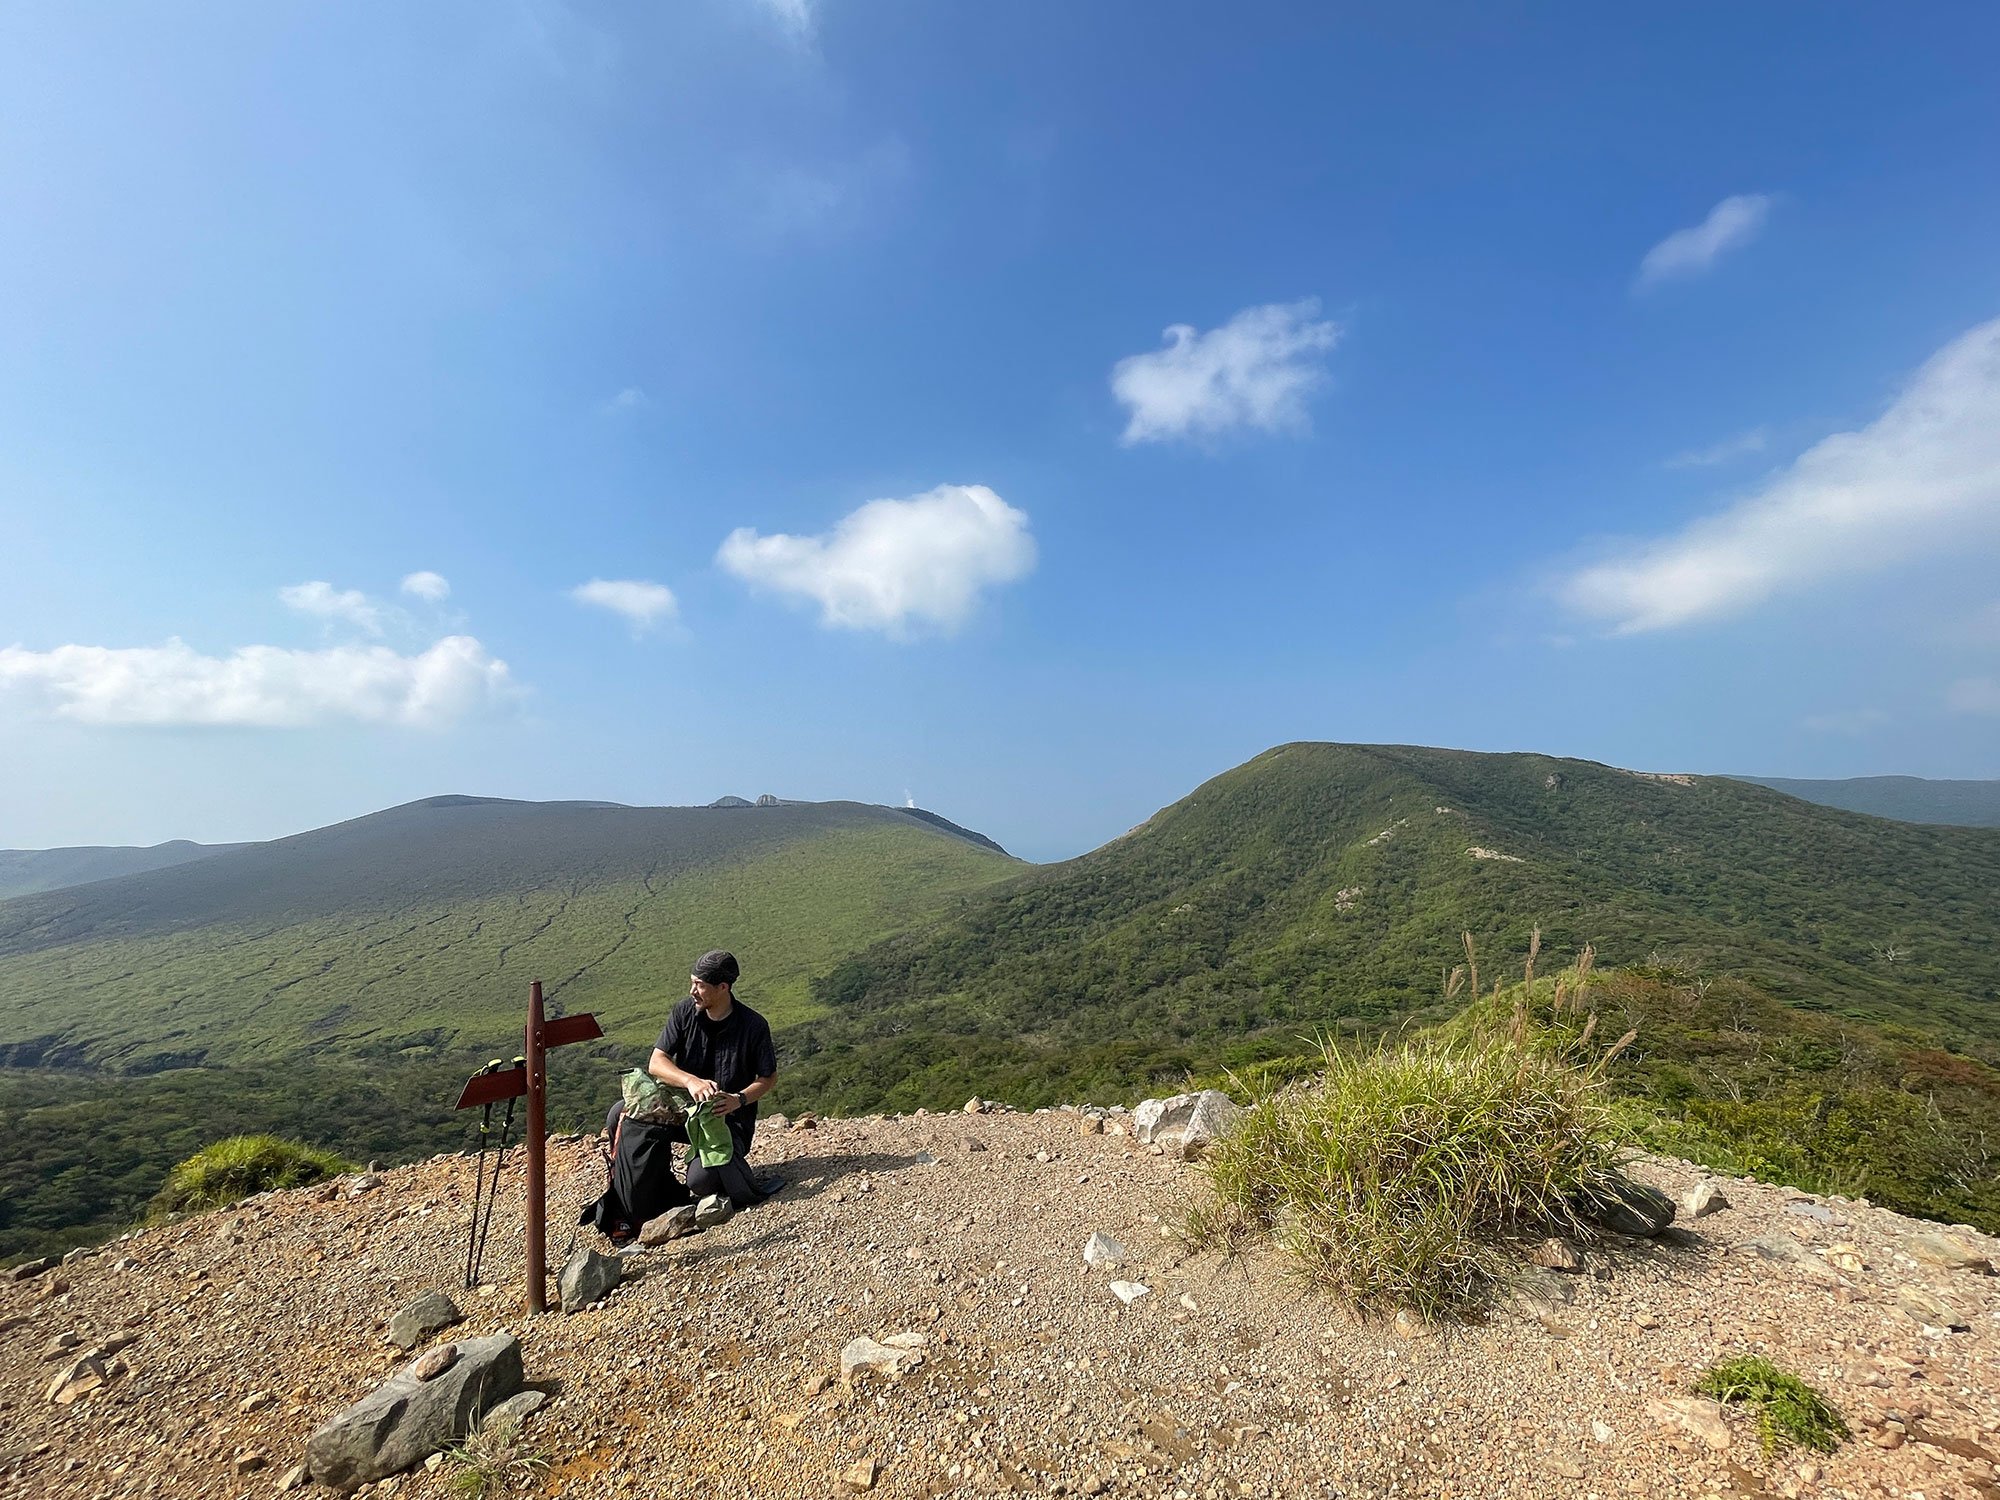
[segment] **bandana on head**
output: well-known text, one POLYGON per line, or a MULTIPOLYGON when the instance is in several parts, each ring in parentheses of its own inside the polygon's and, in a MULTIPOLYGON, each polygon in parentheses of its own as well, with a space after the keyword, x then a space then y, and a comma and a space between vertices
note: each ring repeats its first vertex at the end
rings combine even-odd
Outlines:
POLYGON ((705 983, 734 985, 740 974, 740 966, 733 955, 723 950, 710 950, 695 961, 690 970, 693 976, 705 983))

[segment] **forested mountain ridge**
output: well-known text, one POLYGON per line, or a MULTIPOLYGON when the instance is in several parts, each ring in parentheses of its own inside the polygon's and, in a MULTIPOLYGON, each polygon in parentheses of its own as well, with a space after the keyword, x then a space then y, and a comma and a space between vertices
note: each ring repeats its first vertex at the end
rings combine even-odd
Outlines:
POLYGON ((1464 931, 1496 955, 1524 953, 1536 927, 1553 962, 1595 942, 1607 963, 1656 963, 1734 976, 1793 1006, 1923 1027, 1975 1047, 2000 1043, 2000 831, 1908 826, 1822 807, 1728 778, 1644 774, 1549 756, 1304 743, 1280 746, 1207 783, 1127 835, 1074 861, 1029 872, 922 930, 873 945, 814 984, 826 1012, 787 1037, 806 1081, 842 1107, 945 1099, 972 1075, 997 1073, 1051 1094, 1200 1060, 1292 1045, 1303 1029, 1372 1025, 1435 1003, 1464 931))
POLYGON ((1908 822, 1976 827, 2000 827, 2000 780, 1938 780, 1904 776, 1878 776, 1825 780, 1740 776, 1733 778, 1761 785, 1819 804, 1908 822))

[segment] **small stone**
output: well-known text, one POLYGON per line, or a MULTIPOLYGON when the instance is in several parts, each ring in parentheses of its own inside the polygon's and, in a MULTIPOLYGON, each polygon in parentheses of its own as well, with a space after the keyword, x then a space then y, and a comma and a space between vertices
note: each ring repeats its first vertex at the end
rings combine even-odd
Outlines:
POLYGON ((83 1341, 79 1333, 72 1331, 66 1331, 57 1335, 44 1347, 41 1356, 42 1362, 50 1362, 60 1358, 68 1351, 79 1348, 83 1341))
POLYGON ((1717 1451, 1727 1449, 1731 1442, 1731 1435, 1719 1403, 1705 1398, 1689 1396, 1673 1396, 1647 1403, 1647 1413, 1663 1425, 1677 1424, 1690 1435, 1717 1451))
POLYGON ((1128 1306, 1150 1293, 1150 1288, 1144 1284, 1127 1281, 1112 1281, 1109 1285, 1110 1292, 1123 1304, 1128 1306))
POLYGON ((400 1311, 390 1321, 387 1334, 388 1341, 407 1351, 444 1328, 462 1321, 464 1315, 453 1300, 441 1291, 431 1290, 423 1293, 400 1311))
POLYGON ((1592 1421, 1592 1434, 1595 1441, 1600 1444, 1610 1443, 1616 1435, 1614 1430, 1599 1418, 1592 1421))
POLYGON ((1120 1264, 1129 1258, 1128 1253, 1117 1239, 1104 1231, 1095 1231, 1089 1236, 1083 1251, 1084 1264, 1095 1266, 1120 1264))
POLYGON ((1578 1210, 1583 1217, 1605 1229, 1636 1238, 1650 1238, 1657 1235, 1671 1223, 1677 1209, 1674 1201, 1658 1189, 1620 1176, 1605 1190, 1578 1203, 1578 1210))
POLYGON ((347 1195, 351 1200, 377 1190, 382 1186, 378 1176, 370 1171, 357 1176, 348 1184, 347 1195))
POLYGON ((1994 1275, 1993 1262, 1970 1242, 1958 1235, 1942 1230, 1931 1230, 1915 1234, 1907 1241, 1907 1248, 1912 1257, 1921 1262, 1954 1270, 1964 1270, 1985 1275, 1994 1275))
POLYGON ((850 1382, 858 1370, 871 1369, 887 1378, 899 1378, 903 1371, 921 1362, 925 1338, 921 1333, 911 1331, 898 1334, 879 1342, 864 1336, 850 1340, 842 1349, 840 1357, 841 1380, 850 1382))
POLYGON ((700 1227, 696 1221, 696 1204, 683 1204, 651 1219, 642 1227, 639 1237, 641 1244, 651 1248, 675 1239, 696 1233, 700 1227))
POLYGON ((486 1412, 483 1422, 487 1428, 494 1429, 504 1426, 518 1427, 530 1416, 539 1410, 549 1400, 545 1392, 532 1389, 523 1389, 486 1412))
POLYGON ((565 1315, 574 1314, 605 1296, 618 1285, 623 1276, 624 1262, 619 1256, 605 1255, 585 1247, 579 1247, 564 1266, 558 1281, 562 1309, 565 1315))
POLYGON ((1967 1330, 1971 1326, 1963 1313, 1929 1293, 1915 1287, 1905 1286, 1896 1293, 1896 1306, 1912 1319, 1927 1326, 1950 1330, 1967 1330))
POLYGON ((1785 1205, 1785 1212, 1807 1218, 1821 1224, 1831 1224, 1834 1217, 1830 1207, 1807 1200, 1798 1199, 1789 1201, 1785 1205))
POLYGON ((1566 1273, 1581 1273, 1585 1268, 1585 1260, 1580 1251, 1567 1240, 1557 1237, 1551 1237, 1540 1243, 1530 1254, 1530 1261, 1535 1266, 1566 1273))
POLYGON ((856 1491, 867 1491, 873 1489, 881 1469, 872 1455, 859 1460, 841 1473, 841 1482, 856 1491))
POLYGON ((808 1131, 816 1129, 819 1122, 817 1116, 810 1112, 805 1112, 792 1122, 791 1128, 796 1131, 808 1131))
POLYGON ((427 1382, 448 1371, 457 1360, 458 1352, 456 1344, 447 1343, 434 1346, 410 1365, 409 1373, 418 1382, 427 1382))
POLYGON ((132 1257, 124 1256, 114 1261, 111 1268, 115 1273, 124 1273, 138 1268, 139 1262, 132 1257))
POLYGON ((277 1488, 280 1492, 294 1491, 302 1487, 307 1481, 308 1476, 306 1464, 300 1463, 287 1470, 278 1483, 277 1488))
POLYGON ((104 1364, 95 1356, 86 1356, 73 1362, 57 1375, 46 1389, 45 1399, 53 1405, 67 1406, 103 1388, 110 1383, 112 1377, 104 1364))
POLYGON ((23 1281, 39 1275, 53 1268, 56 1263, 53 1258, 43 1257, 22 1262, 9 1270, 8 1279, 12 1281, 23 1281))
POLYGON ((1159 1099, 1147 1099, 1134 1109, 1132 1116, 1135 1135, 1141 1143, 1166 1145, 1165 1136, 1170 1132, 1179 1132, 1175 1154, 1212 1143, 1231 1130, 1241 1116, 1242 1110, 1222 1092, 1211 1089, 1159 1099))
POLYGON ((1179 1305, 1187 1311, 1192 1313, 1199 1312, 1199 1306, 1195 1298, 1191 1294, 1183 1292, 1179 1298, 1179 1305))
POLYGON ((97 1252, 94 1247, 80 1246, 71 1249, 62 1256, 61 1264, 65 1266, 73 1265, 81 1261, 94 1256, 97 1252))
POLYGON ((773 1112, 760 1117, 759 1124, 765 1129, 771 1131, 782 1131, 790 1128, 792 1123, 788 1116, 781 1112, 773 1112))
POLYGON ((1570 1479, 1583 1479, 1586 1474, 1585 1468, 1578 1460, 1564 1456, 1559 1455, 1549 1457, 1543 1461, 1544 1470, 1554 1476, 1570 1479))
POLYGON ((697 1227, 704 1229, 714 1228, 727 1223, 734 1215, 735 1210, 729 1199, 722 1194, 708 1194, 695 1206, 694 1221, 697 1227))
POLYGON ((1102 1118, 1094 1115, 1085 1115, 1079 1122, 1080 1133, 1086 1135, 1101 1134, 1104 1130, 1104 1122, 1102 1118))
POLYGON ((1898 1428, 1884 1427, 1866 1432, 1866 1440, 1873 1445, 1886 1450, 1891 1450, 1901 1447, 1906 1440, 1906 1433, 1898 1428))
POLYGON ((968 1135, 963 1142, 967 1153, 984 1151, 988 1149, 984 1141, 968 1135))
POLYGON ((1828 1246, 1822 1253, 1829 1264, 1844 1272, 1855 1274, 1868 1270, 1868 1266, 1859 1247, 1851 1243, 1843 1242, 1828 1246))
POLYGON ((817 1396, 824 1392, 833 1382, 833 1376, 823 1373, 816 1373, 806 1376, 802 1383, 805 1394, 809 1396, 817 1396))
POLYGON ((276 1398, 270 1391, 260 1391, 251 1394, 238 1403, 238 1411, 247 1415, 264 1409, 272 1405, 276 1398))
POLYGON ((963 1107, 963 1114, 978 1114, 984 1112, 985 1106, 979 1098, 975 1097, 968 1100, 963 1107))
POLYGON ((268 1467, 270 1461, 268 1455, 256 1450, 247 1450, 238 1454, 233 1461, 234 1472, 239 1475, 251 1473, 268 1467))

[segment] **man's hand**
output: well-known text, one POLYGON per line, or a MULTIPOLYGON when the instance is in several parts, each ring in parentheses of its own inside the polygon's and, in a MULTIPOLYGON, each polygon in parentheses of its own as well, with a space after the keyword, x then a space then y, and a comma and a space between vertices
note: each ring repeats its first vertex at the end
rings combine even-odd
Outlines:
POLYGON ((736 1111, 744 1103, 741 1094, 717 1091, 709 1098, 711 1112, 720 1116, 725 1116, 736 1111))
POLYGON ((692 1078, 686 1086, 694 1102, 699 1103, 709 1100, 720 1092, 718 1084, 712 1079, 692 1078))

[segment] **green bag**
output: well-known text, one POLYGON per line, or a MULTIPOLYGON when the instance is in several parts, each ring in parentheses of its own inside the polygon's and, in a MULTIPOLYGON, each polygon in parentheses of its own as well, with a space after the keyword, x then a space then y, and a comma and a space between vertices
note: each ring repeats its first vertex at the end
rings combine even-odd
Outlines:
POLYGON ((690 1148, 705 1167, 716 1168, 728 1163, 735 1154, 734 1141, 725 1118, 711 1110, 707 1102, 691 1104, 687 1112, 686 1125, 690 1148))

